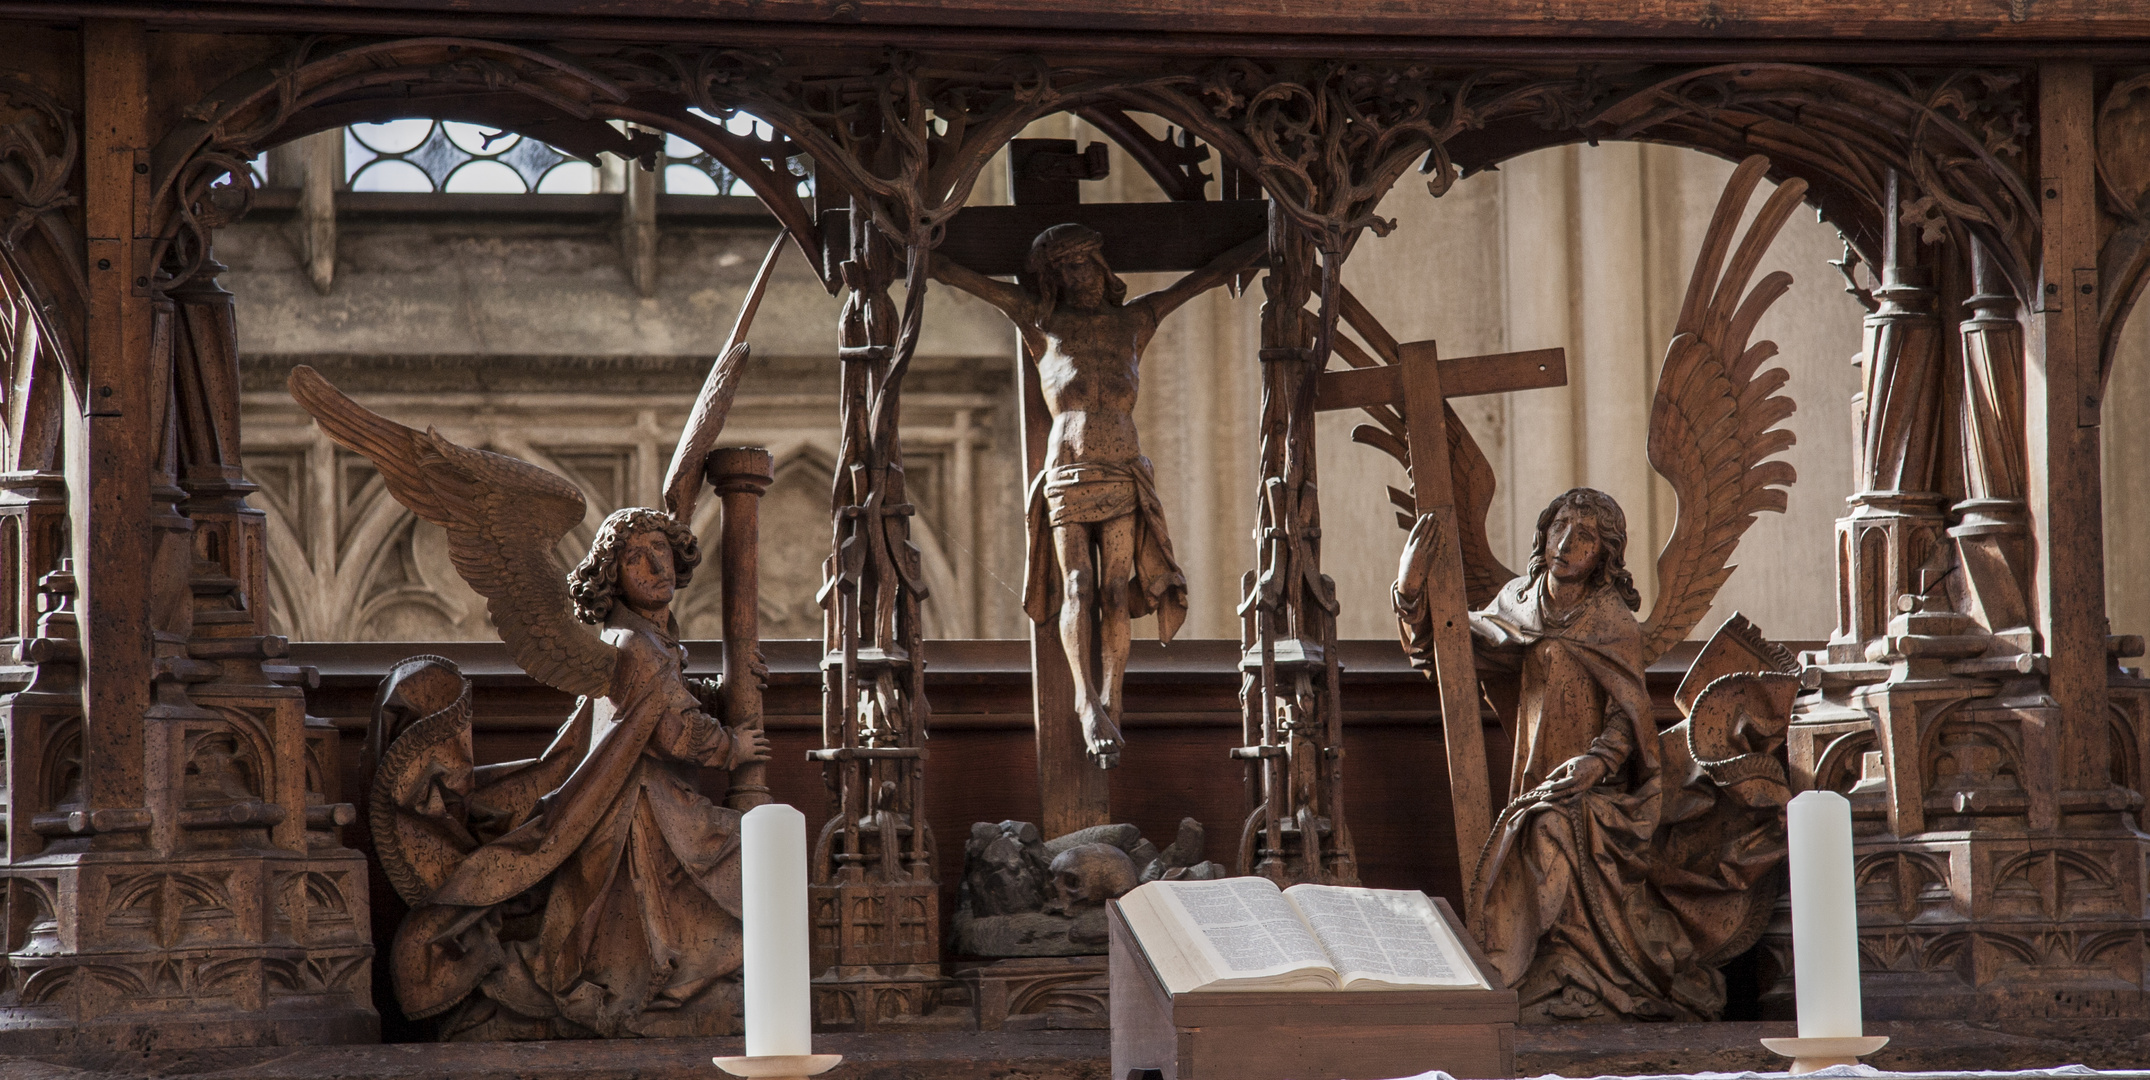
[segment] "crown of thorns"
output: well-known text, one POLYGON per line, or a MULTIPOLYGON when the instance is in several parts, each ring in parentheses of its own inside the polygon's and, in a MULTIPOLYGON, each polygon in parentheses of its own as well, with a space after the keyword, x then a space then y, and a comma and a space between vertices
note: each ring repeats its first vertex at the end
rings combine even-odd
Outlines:
POLYGON ((1028 260, 1028 269, 1032 272, 1039 272, 1049 265, 1056 265, 1086 257, 1101 256, 1104 242, 1100 234, 1084 226, 1073 224, 1053 226, 1041 233, 1034 242, 1028 260))

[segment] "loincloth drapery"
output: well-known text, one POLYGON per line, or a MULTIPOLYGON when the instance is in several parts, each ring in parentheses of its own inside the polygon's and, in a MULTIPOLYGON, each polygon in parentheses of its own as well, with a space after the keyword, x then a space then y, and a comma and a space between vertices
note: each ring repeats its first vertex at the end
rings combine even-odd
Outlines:
POLYGON ((1049 523, 1054 526, 1105 522, 1135 513, 1140 502, 1132 469, 1124 466, 1081 463, 1052 468, 1044 473, 1044 491, 1049 523))
POLYGON ((1094 524, 1132 515, 1135 519, 1134 552, 1128 615, 1133 619, 1156 612, 1160 641, 1169 641, 1185 618, 1187 602, 1186 579, 1175 561, 1150 462, 1145 456, 1131 464, 1077 463, 1045 469, 1034 477, 1028 493, 1028 540, 1024 608, 1036 624, 1054 620, 1059 612, 1062 576, 1052 538, 1053 527, 1068 524, 1094 524))

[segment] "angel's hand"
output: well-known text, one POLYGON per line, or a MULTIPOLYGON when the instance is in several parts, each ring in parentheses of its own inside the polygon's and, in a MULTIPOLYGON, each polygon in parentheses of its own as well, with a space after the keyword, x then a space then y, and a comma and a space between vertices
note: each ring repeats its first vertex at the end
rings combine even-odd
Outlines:
POLYGON ((732 751, 726 767, 733 770, 745 764, 765 762, 771 757, 771 748, 767 735, 759 723, 741 725, 727 729, 732 738, 732 751))
POLYGON ((1603 780, 1609 772, 1609 767, 1603 759, 1595 755, 1586 753, 1569 759, 1554 769, 1542 786, 1547 795, 1560 795, 1593 787, 1603 780))

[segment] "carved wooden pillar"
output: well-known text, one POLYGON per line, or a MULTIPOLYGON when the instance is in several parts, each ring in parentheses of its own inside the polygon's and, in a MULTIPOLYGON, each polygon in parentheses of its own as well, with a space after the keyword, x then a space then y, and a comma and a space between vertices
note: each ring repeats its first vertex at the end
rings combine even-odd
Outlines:
MULTIPOLYGON (((59 569, 41 576, 35 587, 40 618, 13 650, 16 661, 31 666, 31 680, 23 690, 0 699, 0 720, 5 724, 6 780, 10 811, 6 821, 6 860, 11 867, 40 855, 49 838, 86 834, 91 824, 83 780, 83 726, 81 722, 81 654, 79 629, 71 603, 76 588, 71 559, 63 558, 59 569)), ((49 937, 59 932, 58 894, 51 881, 8 874, 3 880, 9 915, 9 950, 19 949, 18 932, 31 937, 40 929, 49 937)))
POLYGON ((71 551, 68 490, 63 473, 39 469, 0 475, 0 564, 6 575, 5 622, 0 624, 0 639, 25 639, 34 636, 39 615, 39 582, 45 574, 55 571, 71 551))
POLYGON ((1336 253, 1324 256, 1317 286, 1315 253, 1300 230, 1272 211, 1270 269, 1264 280, 1260 357, 1264 376, 1260 435, 1261 489, 1257 513, 1258 568, 1242 579, 1242 701, 1244 745, 1232 753, 1247 762, 1254 808, 1243 827, 1236 860, 1239 874, 1256 874, 1283 883, 1358 884, 1356 856, 1344 815, 1342 783, 1342 732, 1333 581, 1320 571, 1320 519, 1316 474, 1314 386, 1327 353, 1327 332, 1305 306, 1321 286, 1325 313, 1332 313, 1336 253))
MULTIPOLYGON (((705 475, 722 500, 724 557, 722 569, 725 723, 761 725, 766 671, 759 648, 758 603, 759 501, 774 481, 771 453, 763 448, 725 448, 711 452, 706 463, 705 475)), ((765 763, 743 766, 732 774, 726 805, 743 812, 772 801, 767 783, 765 763)))
POLYGON ((85 617, 71 642, 63 615, 49 623, 52 638, 24 644, 22 655, 37 666, 30 690, 7 699, 10 780, 7 942, 9 977, 0 999, 0 1048, 25 1048, 66 1039, 126 1037, 138 1031, 139 1008, 167 995, 152 987, 157 920, 139 921, 163 896, 158 853, 147 851, 151 821, 144 720, 151 703, 150 583, 157 533, 151 526, 152 412, 160 406, 153 384, 152 304, 146 241, 137 238, 149 203, 148 171, 148 64, 144 30, 138 23, 92 21, 83 24, 83 203, 89 284, 83 358, 90 373, 80 423, 68 425, 65 468, 73 533, 68 547, 84 556, 68 574, 45 581, 53 596, 77 595, 85 617), (64 699, 69 688, 80 688, 72 711, 64 699), (98 676, 84 684, 75 673, 86 668, 98 676), (136 891, 153 906, 135 907, 136 891))
MULTIPOLYGON (((1842 586, 1856 614, 1871 600, 1894 603, 1878 635, 1871 621, 1849 620, 1821 665, 1821 692, 1803 701, 1787 742, 1795 787, 1843 791, 1852 801, 1866 1015, 1878 1019, 2137 1016, 2150 986, 2144 895, 2150 840, 2136 830, 2142 750, 2150 717, 2150 682, 2115 672, 2105 635, 2098 449, 2095 216, 2091 81, 2087 65, 2049 64, 2039 71, 2036 169, 2044 256, 2028 311, 1989 251, 1961 232, 1931 250, 1971 291, 1961 328, 1962 400, 1955 452, 1963 470, 1949 546, 1925 540, 1924 501, 1884 507, 1870 493, 1932 487, 1913 454, 1943 397, 1939 385, 1905 397, 1895 381, 1917 376, 1912 358, 1943 353, 1925 341, 1923 282, 1893 270, 1905 249, 1894 235, 1878 313, 1869 320, 1865 475, 1869 486, 1839 530, 1852 572, 1842 586), (1882 562, 1867 561, 1865 544, 1878 535, 1882 562)), ((1790 1007, 1789 977, 1765 993, 1765 1010, 1790 1007)), ((1788 971, 1790 942, 1781 924, 1765 939, 1788 971)), ((1891 183, 1890 214, 1910 205, 1891 183)))
MULTIPOLYGON (((1866 318, 1863 350, 1858 492, 1851 499, 1851 512, 1837 523, 1840 624, 1829 645, 1833 664, 1864 661, 1870 643, 1883 635, 1900 596, 1922 593, 1929 583, 1917 579, 1942 539, 1944 496, 1936 490, 1943 348, 1931 267, 1923 264, 1917 232, 1903 227, 1893 209, 1889 214, 1877 310, 1866 318)), ((1905 200, 1901 176, 1890 172, 1883 205, 1894 208, 1905 200)))
MULTIPOLYGON (((90 303, 86 327, 86 367, 91 373, 83 419, 68 448, 77 583, 85 667, 97 674, 84 688, 85 759, 83 765, 86 803, 93 810, 141 812, 146 804, 144 722, 151 691, 150 582, 155 537, 151 529, 152 414, 165 404, 153 398, 149 245, 135 225, 149 214, 148 66, 144 28, 137 22, 89 21, 83 27, 84 138, 83 161, 90 303)), ((139 832, 100 833, 90 842, 96 850, 140 849, 147 842, 139 832)))
POLYGON ((2108 696, 2103 515, 2099 429, 2103 398, 2099 356, 2098 199, 2092 72, 2087 63, 2048 63, 2039 69, 2039 187, 2044 207, 2042 282, 2029 316, 2029 362, 2026 369, 2028 483, 2036 550, 2033 608, 2049 660, 2048 691, 2066 719, 2061 767, 2068 790, 2088 794, 2104 790, 2109 773, 2105 722, 2108 696))
POLYGON ((833 552, 824 566, 824 748, 813 752, 832 794, 832 813, 819 835, 811 867, 817 1012, 824 1027, 871 1028, 890 1020, 932 1011, 946 985, 939 968, 938 880, 923 807, 926 722, 920 606, 925 597, 918 550, 909 542, 909 505, 897 429, 903 360, 898 339, 898 313, 888 291, 898 269, 898 253, 871 223, 868 209, 854 201, 850 213, 850 246, 841 274, 849 290, 840 322, 842 439, 832 498, 833 552))
MULTIPOLYGON (((231 297, 216 285, 206 235, 192 235, 187 253, 151 242, 170 205, 152 202, 147 53, 139 25, 91 22, 85 26, 85 175, 91 273, 87 414, 76 428, 65 471, 79 560, 43 577, 40 628, 18 651, 35 669, 30 687, 0 704, 9 733, 8 976, 0 996, 0 1050, 49 1044, 184 1047, 364 1041, 378 1037, 371 997, 364 860, 335 837, 352 808, 334 804, 334 729, 308 727, 301 691, 272 681, 262 662, 282 654, 283 640, 262 635, 258 602, 265 597, 261 513, 247 507, 237 451, 238 377, 231 297)), ((54 517, 25 496, 25 520, 54 517)), ((32 558, 50 557, 33 537, 32 558)))
POLYGON ((2028 508, 2026 504, 2023 361, 2023 336, 2015 295, 1984 245, 1974 242, 1972 257, 1974 293, 1968 318, 1961 324, 1963 369, 1961 424, 1965 498, 1952 509, 1961 522, 1948 531, 1955 541, 1968 604, 1965 609, 1987 631, 2019 653, 2036 649, 2026 591, 2030 581, 2028 508))

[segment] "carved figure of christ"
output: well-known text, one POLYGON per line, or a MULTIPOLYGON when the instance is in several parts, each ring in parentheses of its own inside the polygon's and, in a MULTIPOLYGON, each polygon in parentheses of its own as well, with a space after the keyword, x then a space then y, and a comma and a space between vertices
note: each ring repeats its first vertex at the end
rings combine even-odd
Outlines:
POLYGON ((1038 624, 1055 620, 1075 687, 1076 709, 1089 759, 1101 769, 1116 766, 1121 749, 1122 689, 1133 618, 1156 611, 1160 640, 1169 640, 1186 614, 1185 580, 1178 570, 1133 417, 1144 353, 1163 319, 1194 296, 1222 284, 1265 252, 1263 238, 1253 238, 1165 288, 1132 299, 1104 260, 1102 236, 1082 225, 1066 224, 1049 227, 1033 241, 1029 264, 1035 290, 997 280, 940 257, 933 262, 934 278, 992 303, 1015 324, 1035 365, 1052 424, 1043 468, 1030 484, 1031 546, 1025 593, 1025 610, 1038 624), (1047 558, 1058 568, 1058 575, 1042 574, 1047 558))

